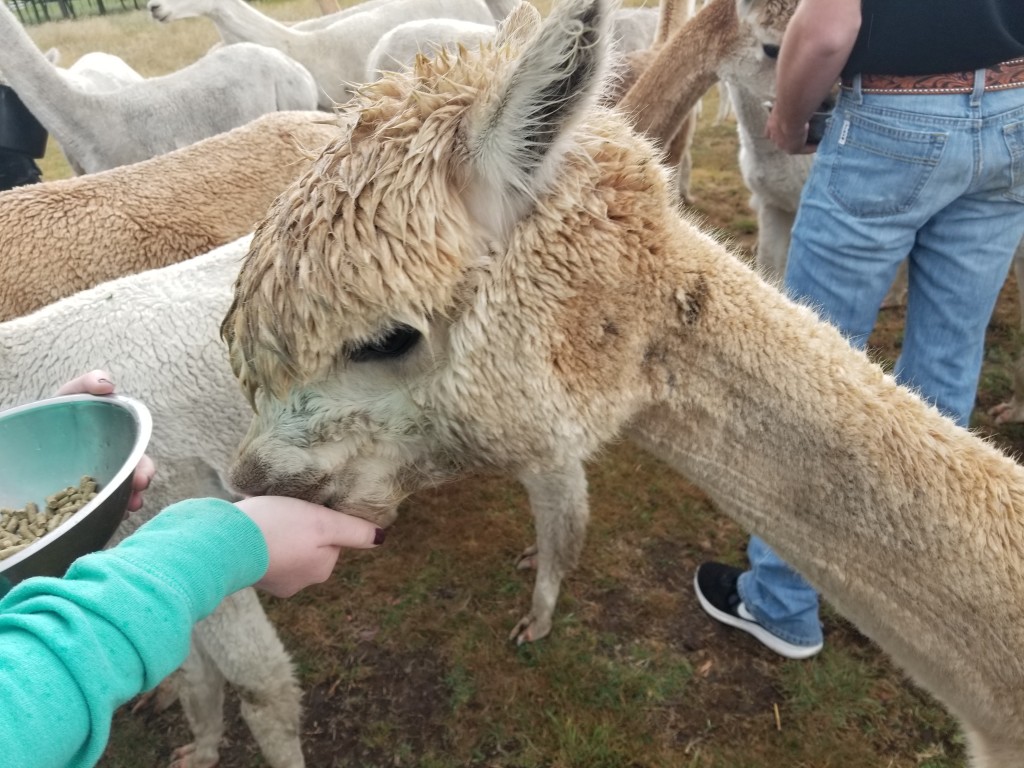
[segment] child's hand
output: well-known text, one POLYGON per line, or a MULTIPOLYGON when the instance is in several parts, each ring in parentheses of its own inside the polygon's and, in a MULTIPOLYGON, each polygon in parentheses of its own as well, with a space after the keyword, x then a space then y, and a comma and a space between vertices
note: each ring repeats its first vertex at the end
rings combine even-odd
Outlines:
MULTIPOLYGON (((108 373, 102 370, 97 369, 81 375, 61 386, 55 394, 59 395, 80 394, 107 395, 114 393, 114 385, 108 373)), ((143 455, 135 470, 132 481, 132 492, 128 504, 127 511, 131 512, 140 509, 143 503, 142 493, 147 489, 155 474, 155 466, 153 462, 147 455, 143 455)))
POLYGON ((270 562, 266 573, 256 586, 278 597, 287 597, 312 584, 324 582, 331 574, 342 549, 356 548, 362 549, 376 547, 384 541, 384 532, 368 521, 290 497, 263 496, 246 498, 235 504, 254 521, 263 533, 268 549, 270 562))

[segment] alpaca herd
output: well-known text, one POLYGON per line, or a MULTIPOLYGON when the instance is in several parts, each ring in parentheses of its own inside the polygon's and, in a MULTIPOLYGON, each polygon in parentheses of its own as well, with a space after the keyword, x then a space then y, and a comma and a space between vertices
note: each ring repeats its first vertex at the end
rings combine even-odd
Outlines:
MULTIPOLYGON (((150 454, 159 470, 143 509, 121 524, 115 543, 169 503, 190 497, 288 493, 389 526, 410 494, 482 471, 503 473, 524 485, 535 524, 535 542, 523 556, 537 567, 531 606, 508 630, 515 643, 532 643, 550 634, 561 585, 580 557, 590 514, 585 464, 609 442, 627 436, 704 490, 720 510, 765 539, 959 721, 974 768, 1010 768, 1024 757, 1024 467, 952 424, 776 288, 809 158, 784 155, 763 137, 779 42, 798 0, 663 0, 659 8, 614 8, 612 0, 557 0, 545 17, 528 1, 490 0, 369 0, 318 18, 284 25, 242 0, 149 0, 148 13, 160 23, 206 15, 222 41, 190 66, 159 77, 143 77, 119 57, 96 51, 62 69, 57 51, 41 52, 4 3, 0 9, 0 74, 45 126, 78 176, 0 193, 0 409, 49 396, 59 383, 99 366, 154 413, 150 454), (736 113, 740 167, 758 222, 758 275, 690 216, 690 149, 700 99, 716 82, 724 84, 736 113)), ((157 692, 161 707, 179 699, 193 739, 173 752, 172 768, 210 768, 220 761, 226 685, 238 692, 242 717, 271 768, 303 768, 301 690, 289 655, 253 590, 245 588, 196 626, 190 656, 157 692)), ((1014 402, 1000 415, 1008 420, 1024 413, 1014 402)))

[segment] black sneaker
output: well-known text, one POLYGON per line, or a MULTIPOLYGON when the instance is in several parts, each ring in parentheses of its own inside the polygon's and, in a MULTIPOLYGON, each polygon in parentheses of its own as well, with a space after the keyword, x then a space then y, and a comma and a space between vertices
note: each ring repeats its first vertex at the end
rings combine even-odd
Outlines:
POLYGON ((737 591, 737 582, 744 569, 708 561, 699 566, 694 576, 694 588, 701 606, 711 617, 724 624, 747 632, 771 650, 789 659, 805 659, 816 655, 823 648, 823 643, 809 646, 793 644, 779 637, 760 624, 746 609, 737 591))

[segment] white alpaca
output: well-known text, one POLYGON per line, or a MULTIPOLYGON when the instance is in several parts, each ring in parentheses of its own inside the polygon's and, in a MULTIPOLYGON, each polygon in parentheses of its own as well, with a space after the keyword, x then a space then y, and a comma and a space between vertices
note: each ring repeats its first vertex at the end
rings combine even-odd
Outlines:
MULTIPOLYGON (((325 28, 337 21, 361 12, 373 10, 392 3, 397 0, 363 0, 363 1, 332 13, 292 23, 288 25, 293 29, 306 31, 325 28)), ((515 4, 510 0, 484 0, 491 11, 494 22, 502 20, 515 4)))
POLYGON ((412 21, 397 25, 382 36, 367 57, 365 81, 371 82, 379 78, 382 73, 411 65, 419 54, 434 56, 441 48, 454 52, 459 46, 472 47, 493 37, 496 27, 492 24, 483 24, 455 19, 438 18, 412 21))
POLYGON ((244 124, 271 111, 316 109, 316 87, 307 70, 280 52, 253 44, 216 50, 186 68, 165 76, 147 79, 110 92, 92 92, 78 88, 61 76, 29 37, 5 3, 0 3, 0 69, 11 87, 59 145, 76 174, 91 173, 151 158, 244 124))
MULTIPOLYGON (((538 515, 538 548, 564 553, 583 538, 576 469, 604 444, 627 432, 705 490, 722 510, 765 539, 833 604, 960 719, 975 768, 1020 768, 1024 742, 1024 467, 942 415, 856 350, 831 326, 766 283, 717 241, 680 215, 653 143, 632 131, 627 115, 595 105, 606 69, 607 0, 561 0, 542 24, 537 13, 513 11, 492 47, 458 60, 441 57, 363 88, 352 135, 334 143, 275 205, 255 234, 223 326, 233 366, 257 411, 230 478, 245 493, 282 491, 387 523, 409 493, 483 469, 533 475, 550 505, 538 515)), ((775 0, 749 0, 748 12, 773 12, 775 0)))
MULTIPOLYGON (((84 54, 66 69, 58 67, 58 71, 72 84, 80 90, 87 92, 106 92, 119 90, 125 86, 140 82, 145 79, 122 59, 114 55, 98 51, 84 54)), ((45 53, 45 57, 55 66, 59 64, 60 54, 58 49, 52 48, 45 53)))
MULTIPOLYGON (((411 65, 418 54, 434 55, 441 47, 453 52, 458 46, 472 47, 493 37, 496 27, 492 24, 482 24, 454 19, 425 19, 400 24, 383 35, 367 57, 366 82, 376 80, 382 72, 411 65)), ((659 10, 648 8, 620 8, 613 14, 611 38, 616 51, 622 54, 649 47, 653 41, 659 18, 659 10)))
POLYGON ((650 8, 640 7, 636 8, 620 8, 615 11, 612 18, 610 37, 611 42, 617 52, 624 54, 649 48, 654 42, 659 20, 659 11, 657 7, 650 8))
POLYGON ((21 315, 106 280, 167 265, 205 252, 252 231, 274 198, 309 164, 313 153, 338 134, 336 121, 320 111, 269 113, 241 127, 148 160, 84 176, 21 187, 0 196, 0 321, 21 315))
MULTIPOLYGON (((153 414, 153 434, 147 451, 157 465, 157 476, 147 493, 144 508, 121 527, 115 541, 164 506, 184 498, 207 497, 231 498, 221 478, 252 414, 232 375, 218 328, 231 299, 231 286, 250 238, 246 237, 181 263, 107 282, 0 325, 0 409, 50 396, 57 384, 99 366, 111 372, 120 392, 146 402, 153 414)), ((301 768, 304 764, 299 741, 300 691, 284 649, 251 588, 229 596, 214 613, 195 627, 192 653, 182 669, 178 689, 195 741, 176 752, 174 768, 208 768, 215 765, 223 727, 223 688, 225 680, 239 691, 243 715, 272 768, 301 768)))
POLYGON ((364 12, 350 15, 323 28, 304 30, 290 27, 263 14, 243 0, 149 0, 148 7, 153 17, 162 22, 203 15, 210 17, 226 46, 248 41, 278 49, 307 68, 314 78, 319 89, 318 102, 321 109, 330 110, 350 97, 352 85, 363 82, 368 54, 381 36, 390 29, 406 21, 439 17, 454 18, 481 23, 493 23, 492 13, 482 0, 396 0, 364 12))

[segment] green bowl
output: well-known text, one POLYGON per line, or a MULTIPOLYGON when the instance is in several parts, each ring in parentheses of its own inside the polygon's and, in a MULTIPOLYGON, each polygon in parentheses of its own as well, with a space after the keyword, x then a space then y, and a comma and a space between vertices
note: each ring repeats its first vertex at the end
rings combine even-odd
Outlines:
MULTIPOLYGON (((35 402, 0 412, 0 508, 22 508, 31 500, 44 510, 47 497, 68 486, 77 486, 83 474, 95 478, 98 486, 97 496, 58 527, 34 542, 31 546, 0 561, 0 595, 25 578, 36 576, 62 576, 76 558, 104 547, 124 517, 131 494, 132 475, 150 439, 153 421, 145 404, 124 396, 69 395, 35 402)), ((0 526, 8 519, 2 516, 0 526)))

